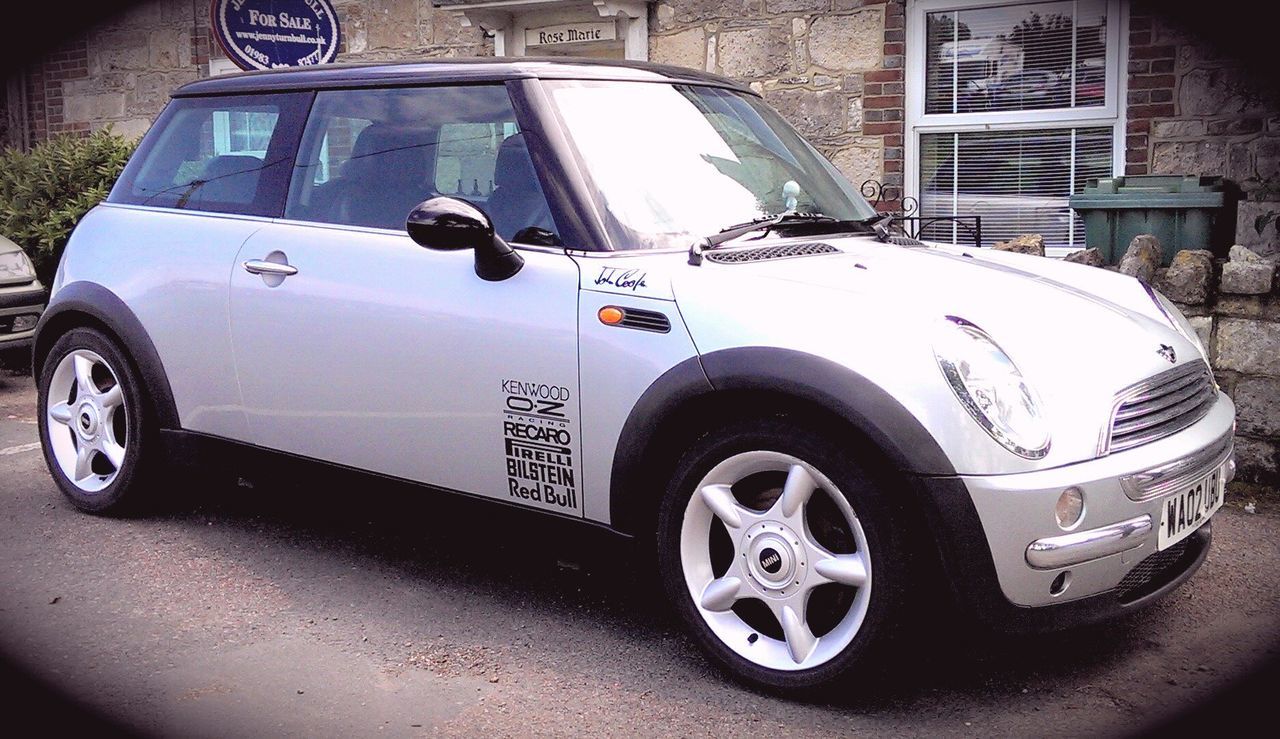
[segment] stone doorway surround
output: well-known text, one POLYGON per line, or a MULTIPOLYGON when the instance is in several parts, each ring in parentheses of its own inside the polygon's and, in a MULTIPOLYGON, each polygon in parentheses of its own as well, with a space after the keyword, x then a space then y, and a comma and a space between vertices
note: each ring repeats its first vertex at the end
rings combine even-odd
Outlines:
POLYGON ((462 15, 464 26, 481 28, 494 35, 495 56, 526 56, 525 30, 558 23, 597 21, 603 18, 617 22, 617 38, 621 40, 626 60, 648 61, 648 0, 433 0, 433 5, 441 9, 457 11, 462 15))

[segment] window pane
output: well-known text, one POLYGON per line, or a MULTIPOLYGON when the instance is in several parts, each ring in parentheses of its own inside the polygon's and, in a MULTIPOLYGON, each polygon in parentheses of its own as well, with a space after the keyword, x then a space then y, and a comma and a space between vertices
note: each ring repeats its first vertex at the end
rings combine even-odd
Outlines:
POLYGON ((921 238, 944 242, 973 243, 969 220, 957 225, 945 220, 930 224, 928 218, 940 216, 980 216, 984 246, 1022 234, 1042 234, 1048 247, 1084 246, 1083 222, 1068 207, 1068 196, 1081 191, 1088 179, 1109 176, 1112 172, 1112 127, 1091 128, 921 134, 921 182, 920 215, 925 220, 921 238))
POLYGON ((477 205, 491 217, 498 235, 509 241, 545 244, 559 242, 554 224, 505 87, 496 85, 319 92, 303 138, 286 212, 287 218, 401 230, 410 211, 421 201, 440 195, 459 197, 477 205))
POLYGON ((169 207, 270 216, 279 214, 297 127, 306 95, 271 95, 200 99, 177 99, 167 108, 113 190, 112 201, 169 207), (291 125, 281 126, 284 118, 291 118, 291 125))
POLYGON ((925 113, 954 113, 1090 107, 1104 105, 1106 78, 1106 0, 1078 0, 935 12, 926 14, 925 113))

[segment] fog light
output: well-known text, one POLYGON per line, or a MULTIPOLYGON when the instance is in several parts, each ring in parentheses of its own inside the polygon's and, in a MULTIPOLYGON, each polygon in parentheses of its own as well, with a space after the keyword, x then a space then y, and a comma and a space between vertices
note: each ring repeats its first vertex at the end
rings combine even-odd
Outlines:
POLYGON ((1065 592, 1071 581, 1071 571, 1067 570, 1060 573, 1056 576, 1050 585, 1049 591, 1051 596, 1057 596, 1065 592))
POLYGON ((1070 487, 1061 494, 1056 504, 1055 513, 1057 524, 1064 530, 1070 530, 1076 527, 1081 521, 1084 510, 1084 494, 1078 487, 1070 487))
POLYGON ((13 322, 11 331, 15 333, 27 331, 34 329, 38 322, 38 315, 22 315, 15 318, 13 322))

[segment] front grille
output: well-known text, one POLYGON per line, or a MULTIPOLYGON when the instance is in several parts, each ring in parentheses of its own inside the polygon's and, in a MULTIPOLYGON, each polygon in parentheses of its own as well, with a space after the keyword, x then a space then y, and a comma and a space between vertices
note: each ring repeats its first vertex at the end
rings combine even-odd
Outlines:
POLYGON ((1127 389, 1118 395, 1107 438, 1100 451, 1104 454, 1131 448, 1166 437, 1190 426, 1207 414, 1217 398, 1217 390, 1211 371, 1205 362, 1197 360, 1157 375, 1127 389))
POLYGON ((1139 562, 1117 585, 1117 597, 1122 602, 1131 602, 1157 590, 1175 577, 1178 573, 1173 569, 1180 565, 1187 552, 1190 539, 1184 539, 1168 549, 1154 553, 1139 562))
POLYGON ((825 254, 839 253, 838 249, 828 244, 815 242, 811 243, 789 244, 763 247, 707 252, 705 258, 714 262, 726 264, 743 263, 793 257, 809 256, 825 254))

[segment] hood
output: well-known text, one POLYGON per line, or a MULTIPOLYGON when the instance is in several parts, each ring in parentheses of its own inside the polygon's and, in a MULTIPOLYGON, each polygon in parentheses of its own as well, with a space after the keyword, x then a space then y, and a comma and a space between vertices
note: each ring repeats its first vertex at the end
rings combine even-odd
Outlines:
MULTIPOLYGON (((1162 345, 1174 347, 1177 364, 1201 359, 1197 349, 1170 326, 1137 280, 1110 271, 1033 256, 949 247, 905 247, 858 237, 802 240, 832 245, 838 253, 726 264, 708 260, 696 267, 688 265, 684 254, 651 255, 609 260, 611 269, 643 274, 645 285, 637 291, 675 298, 700 353, 739 346, 775 346, 811 353, 840 362, 900 398, 931 431, 943 424, 973 422, 954 412, 959 408, 942 379, 932 352, 934 331, 945 316, 961 317, 985 330, 1009 355, 1038 394, 1055 432, 1049 456, 1033 462, 1015 458, 996 445, 992 458, 975 462, 975 469, 1015 471, 1056 466, 1095 457, 1117 391, 1173 366, 1159 353, 1162 345)), ((736 245, 733 250, 800 243, 797 239, 770 239, 736 245)))
POLYGON ((21 248, 17 244, 6 237, 0 235, 0 254, 4 254, 21 251, 21 248))

